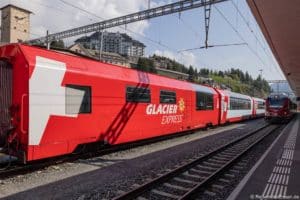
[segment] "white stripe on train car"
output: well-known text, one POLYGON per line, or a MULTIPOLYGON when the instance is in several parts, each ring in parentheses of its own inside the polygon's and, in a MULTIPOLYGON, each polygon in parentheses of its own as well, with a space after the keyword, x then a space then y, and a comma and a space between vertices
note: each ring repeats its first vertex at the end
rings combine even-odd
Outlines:
POLYGON ((73 117, 77 117, 77 115, 68 115, 64 112, 66 111, 65 104, 65 87, 61 86, 66 70, 66 64, 61 62, 37 56, 36 59, 36 65, 34 69, 33 73, 29 81, 29 145, 39 145, 49 119, 51 115, 73 117))

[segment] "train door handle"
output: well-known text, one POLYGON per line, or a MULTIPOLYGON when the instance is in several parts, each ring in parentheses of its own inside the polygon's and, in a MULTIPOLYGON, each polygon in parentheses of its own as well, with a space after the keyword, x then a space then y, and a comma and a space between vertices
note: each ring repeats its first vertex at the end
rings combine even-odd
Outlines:
POLYGON ((23 94, 21 98, 21 131, 24 135, 26 132, 24 128, 24 100, 27 95, 28 97, 28 94, 23 94))

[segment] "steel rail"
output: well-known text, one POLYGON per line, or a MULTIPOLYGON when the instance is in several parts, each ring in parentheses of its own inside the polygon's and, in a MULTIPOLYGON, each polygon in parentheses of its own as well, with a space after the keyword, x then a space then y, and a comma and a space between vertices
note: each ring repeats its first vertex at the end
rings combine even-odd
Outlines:
POLYGON ((252 144, 239 154, 237 155, 229 161, 221 168, 217 171, 212 174, 207 178, 203 181, 197 185, 182 197, 181 200, 184 200, 189 199, 199 191, 199 189, 206 187, 206 185, 209 185, 211 181, 212 181, 221 174, 227 169, 231 167, 234 163, 242 157, 248 152, 255 146, 259 143, 266 137, 277 129, 279 127, 274 127, 276 128, 272 129, 258 139, 252 144))

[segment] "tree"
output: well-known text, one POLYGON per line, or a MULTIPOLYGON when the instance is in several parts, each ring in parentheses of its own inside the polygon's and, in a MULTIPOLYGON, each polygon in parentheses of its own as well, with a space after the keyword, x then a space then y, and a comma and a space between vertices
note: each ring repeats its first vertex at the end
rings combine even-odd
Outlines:
POLYGON ((61 49, 65 48, 65 44, 64 44, 63 40, 61 40, 55 41, 57 40, 53 41, 50 43, 50 47, 55 48, 61 48, 61 49))
POLYGON ((152 60, 147 58, 141 58, 143 57, 139 58, 136 69, 147 72, 156 73, 157 73, 156 68, 155 69, 154 64, 152 60))
POLYGON ((189 78, 190 81, 194 80, 194 74, 195 72, 192 66, 190 65, 188 70, 189 78))
POLYGON ((224 77, 224 72, 222 71, 218 71, 218 76, 224 77))

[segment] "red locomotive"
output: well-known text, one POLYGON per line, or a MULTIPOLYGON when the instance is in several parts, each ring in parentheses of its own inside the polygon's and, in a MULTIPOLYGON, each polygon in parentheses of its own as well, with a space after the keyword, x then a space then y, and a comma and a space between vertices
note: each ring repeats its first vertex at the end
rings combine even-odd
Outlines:
POLYGON ((77 56, 19 44, 13 44, 0 47, 0 74, 1 86, 0 90, 1 130, 0 134, 8 149, 8 153, 17 157, 24 162, 72 153, 80 145, 97 142, 104 142, 112 145, 145 139, 203 127, 211 126, 258 117, 263 107, 257 107, 255 102, 263 102, 263 100, 240 94, 220 90, 210 87, 164 77, 135 70, 112 65, 77 56))
POLYGON ((280 94, 271 94, 266 100, 266 108, 265 119, 271 122, 286 122, 290 120, 292 118, 295 113, 297 109, 297 105, 293 102, 291 100, 286 94, 282 93, 280 94))

